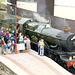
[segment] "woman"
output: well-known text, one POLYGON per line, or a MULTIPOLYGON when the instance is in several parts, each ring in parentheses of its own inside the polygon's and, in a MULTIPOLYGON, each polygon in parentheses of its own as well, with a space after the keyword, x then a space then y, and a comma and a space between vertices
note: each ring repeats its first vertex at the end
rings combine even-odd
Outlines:
POLYGON ((3 54, 3 50, 4 42, 4 37, 2 37, 2 45, 1 43, 2 47, 1 54, 3 54))
POLYGON ((31 39, 27 38, 27 44, 26 42, 27 46, 27 50, 28 52, 30 48, 31 50, 30 40, 31 39))

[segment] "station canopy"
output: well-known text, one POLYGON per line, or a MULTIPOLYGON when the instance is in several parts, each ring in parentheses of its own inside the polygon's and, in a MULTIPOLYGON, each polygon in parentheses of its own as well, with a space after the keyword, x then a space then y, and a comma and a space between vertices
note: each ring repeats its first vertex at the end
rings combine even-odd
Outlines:
POLYGON ((23 25, 24 23, 32 19, 28 18, 23 18, 19 20, 18 23, 19 24, 23 25))

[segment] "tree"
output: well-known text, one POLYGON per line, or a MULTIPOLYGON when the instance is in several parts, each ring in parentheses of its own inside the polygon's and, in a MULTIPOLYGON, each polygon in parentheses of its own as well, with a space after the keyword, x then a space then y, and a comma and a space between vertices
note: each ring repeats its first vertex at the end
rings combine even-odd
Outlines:
POLYGON ((2 4, 0 1, 0 8, 2 4))
POLYGON ((0 0, 0 8, 2 4, 2 2, 5 2, 5 0, 0 0))

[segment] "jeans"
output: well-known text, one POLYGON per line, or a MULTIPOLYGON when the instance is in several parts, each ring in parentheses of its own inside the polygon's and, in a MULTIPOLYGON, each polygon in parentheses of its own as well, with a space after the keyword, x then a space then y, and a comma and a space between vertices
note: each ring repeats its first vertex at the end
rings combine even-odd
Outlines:
POLYGON ((44 54, 44 46, 40 46, 40 55, 43 56, 44 54))
POLYGON ((38 48, 38 55, 40 55, 40 45, 38 48))

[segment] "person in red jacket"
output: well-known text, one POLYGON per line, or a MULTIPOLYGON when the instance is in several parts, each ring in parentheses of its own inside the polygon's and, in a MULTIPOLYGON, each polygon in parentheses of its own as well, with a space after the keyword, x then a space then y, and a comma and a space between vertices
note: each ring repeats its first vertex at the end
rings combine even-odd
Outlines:
POLYGON ((26 46, 27 41, 27 37, 26 36, 23 38, 25 46, 25 51, 27 48, 27 44, 26 46))
POLYGON ((11 52, 14 52, 15 48, 14 49, 15 45, 14 41, 12 41, 11 46, 11 52))
POLYGON ((2 44, 1 54, 3 54, 3 50, 4 42, 4 37, 2 37, 2 42, 1 46, 2 44))

